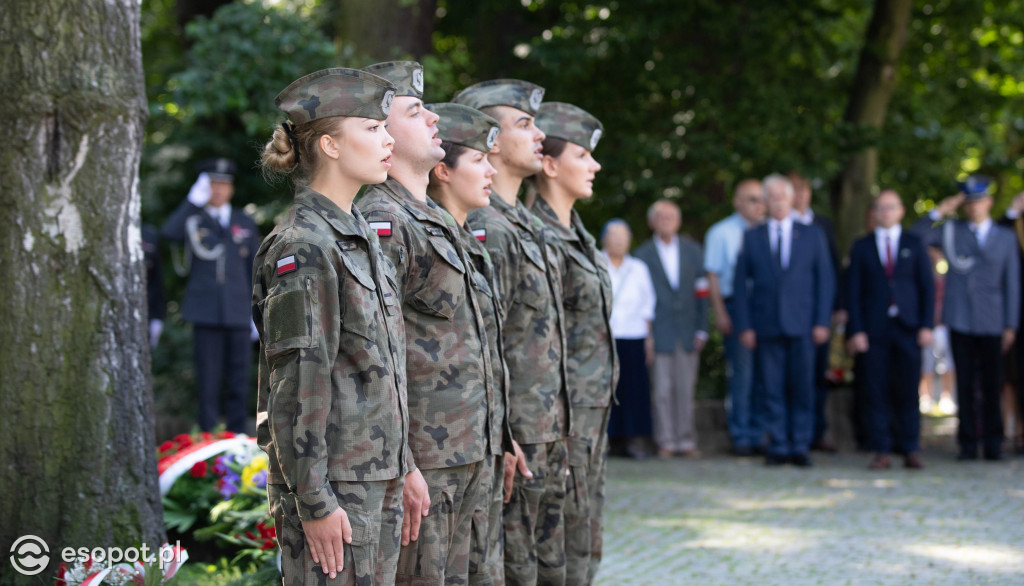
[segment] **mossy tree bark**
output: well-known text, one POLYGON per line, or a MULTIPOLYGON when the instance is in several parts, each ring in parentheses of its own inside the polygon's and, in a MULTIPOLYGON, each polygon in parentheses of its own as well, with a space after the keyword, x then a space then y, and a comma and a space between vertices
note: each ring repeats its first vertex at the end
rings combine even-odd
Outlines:
POLYGON ((836 219, 837 240, 842 255, 846 256, 853 241, 864 232, 864 220, 872 197, 878 170, 878 152, 875 144, 884 124, 889 104, 897 84, 897 62, 905 44, 914 0, 875 0, 873 12, 866 34, 844 119, 850 131, 851 150, 842 172, 833 183, 832 196, 833 209, 837 210, 836 219))
POLYGON ((140 234, 138 168, 146 114, 139 31, 140 5, 137 0, 14 0, 0 9, 0 87, 5 89, 0 111, 4 145, 0 150, 0 222, 2 226, 0 352, 0 464, 0 551, 5 552, 0 582, 23 580, 5 560, 13 540, 27 533, 42 538, 50 546, 49 570, 32 580, 50 581, 63 547, 159 545, 164 535, 153 445, 153 415, 148 351, 143 323, 145 289, 140 234))
POLYGON ((337 14, 337 31, 342 42, 352 44, 357 55, 367 56, 372 60, 380 62, 392 60, 401 56, 409 55, 418 60, 432 51, 432 37, 438 0, 339 0, 339 10, 337 14), (401 22, 401 26, 394 25, 401 22))

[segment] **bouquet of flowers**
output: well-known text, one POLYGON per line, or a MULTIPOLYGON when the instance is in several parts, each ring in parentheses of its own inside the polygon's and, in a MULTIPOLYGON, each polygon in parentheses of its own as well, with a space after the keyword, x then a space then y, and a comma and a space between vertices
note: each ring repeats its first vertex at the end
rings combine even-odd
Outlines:
POLYGON ((247 558, 261 566, 275 558, 278 552, 276 534, 270 514, 266 494, 268 460, 253 438, 222 432, 214 434, 179 435, 159 447, 158 468, 160 472, 160 486, 163 494, 165 526, 179 532, 191 531, 196 540, 212 540, 230 550, 239 550, 232 563, 247 558))

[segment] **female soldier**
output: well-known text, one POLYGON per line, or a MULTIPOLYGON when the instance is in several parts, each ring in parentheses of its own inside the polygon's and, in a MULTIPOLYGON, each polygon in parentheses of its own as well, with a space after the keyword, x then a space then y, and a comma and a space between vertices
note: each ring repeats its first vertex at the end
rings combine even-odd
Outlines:
POLYGON ((594 239, 585 229, 573 206, 575 202, 592 196, 594 175, 602 168, 591 154, 603 132, 602 124, 586 111, 569 104, 547 101, 539 109, 535 124, 544 132, 542 170, 532 178, 539 196, 532 204, 532 211, 543 220, 560 259, 565 317, 567 379, 572 409, 572 433, 568 441, 570 476, 567 488, 565 516, 566 584, 589 584, 593 581, 601 556, 602 540, 601 535, 608 421, 618 370, 614 341, 609 324, 611 308, 611 281, 604 261, 597 253, 594 239))
POLYGON ((513 476, 517 466, 524 476, 531 477, 524 460, 518 458, 519 448, 511 438, 507 417, 508 376, 503 355, 501 329, 502 317, 495 272, 489 256, 483 245, 486 235, 483 230, 474 231, 465 221, 469 210, 489 206, 491 181, 496 171, 487 158, 500 129, 498 121, 472 108, 460 104, 443 103, 429 105, 428 109, 439 115, 438 130, 445 156, 430 173, 428 193, 433 200, 446 209, 460 226, 463 243, 472 260, 473 282, 481 302, 480 307, 487 331, 487 341, 496 388, 489 389, 487 400, 492 405, 487 437, 489 458, 484 460, 490 469, 482 476, 488 487, 472 521, 470 552, 470 583, 504 584, 502 533, 502 515, 503 497, 511 488, 513 476))
POLYGON ((261 340, 258 406, 258 442, 269 457, 268 496, 282 552, 282 571, 284 584, 323 583, 328 575, 332 584, 388 584, 394 582, 402 517, 401 498, 406 465, 408 423, 405 392, 403 323, 393 280, 394 269, 382 254, 376 237, 351 203, 362 185, 385 181, 394 142, 383 125, 396 89, 387 81, 369 73, 333 67, 300 78, 279 94, 275 104, 292 119, 277 127, 261 158, 265 171, 299 172, 293 208, 261 245, 254 263, 253 315, 261 340))

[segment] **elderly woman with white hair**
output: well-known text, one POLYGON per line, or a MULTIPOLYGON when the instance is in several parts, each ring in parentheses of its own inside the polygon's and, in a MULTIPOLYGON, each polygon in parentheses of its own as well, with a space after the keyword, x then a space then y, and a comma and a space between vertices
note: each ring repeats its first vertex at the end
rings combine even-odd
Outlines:
POLYGON ((613 301, 610 324, 620 361, 620 375, 616 391, 618 402, 612 409, 608 432, 613 445, 624 447, 627 456, 641 460, 649 455, 646 444, 652 432, 649 366, 653 360, 653 340, 650 335, 656 299, 654 288, 647 265, 628 254, 632 236, 630 228, 624 220, 616 218, 608 221, 601 233, 602 253, 607 257, 613 292, 613 301))

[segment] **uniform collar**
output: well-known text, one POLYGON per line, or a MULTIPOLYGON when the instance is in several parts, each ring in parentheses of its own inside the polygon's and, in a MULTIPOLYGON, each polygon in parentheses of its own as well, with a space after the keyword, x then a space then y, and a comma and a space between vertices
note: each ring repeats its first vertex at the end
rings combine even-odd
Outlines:
POLYGON ((457 226, 452 216, 428 196, 426 201, 421 201, 414 197, 408 189, 395 179, 388 177, 385 182, 377 186, 399 205, 408 211, 417 221, 433 223, 454 230, 457 226))
POLYGON ((368 240, 369 239, 358 226, 362 218, 357 209, 353 206, 351 214, 346 213, 327 197, 307 187, 301 187, 295 195, 295 203, 310 209, 319 215, 335 230, 343 235, 358 236, 368 240))
POLYGON ((559 219, 553 209, 547 201, 538 196, 531 207, 532 211, 553 231, 556 236, 562 240, 571 241, 576 241, 580 240, 578 229, 582 224, 576 211, 571 209, 570 226, 565 226, 559 219))
POLYGON ((505 202, 503 198, 494 191, 490 197, 491 206, 495 208, 507 219, 512 223, 533 234, 541 227, 539 218, 537 218, 517 199, 514 207, 505 202))

